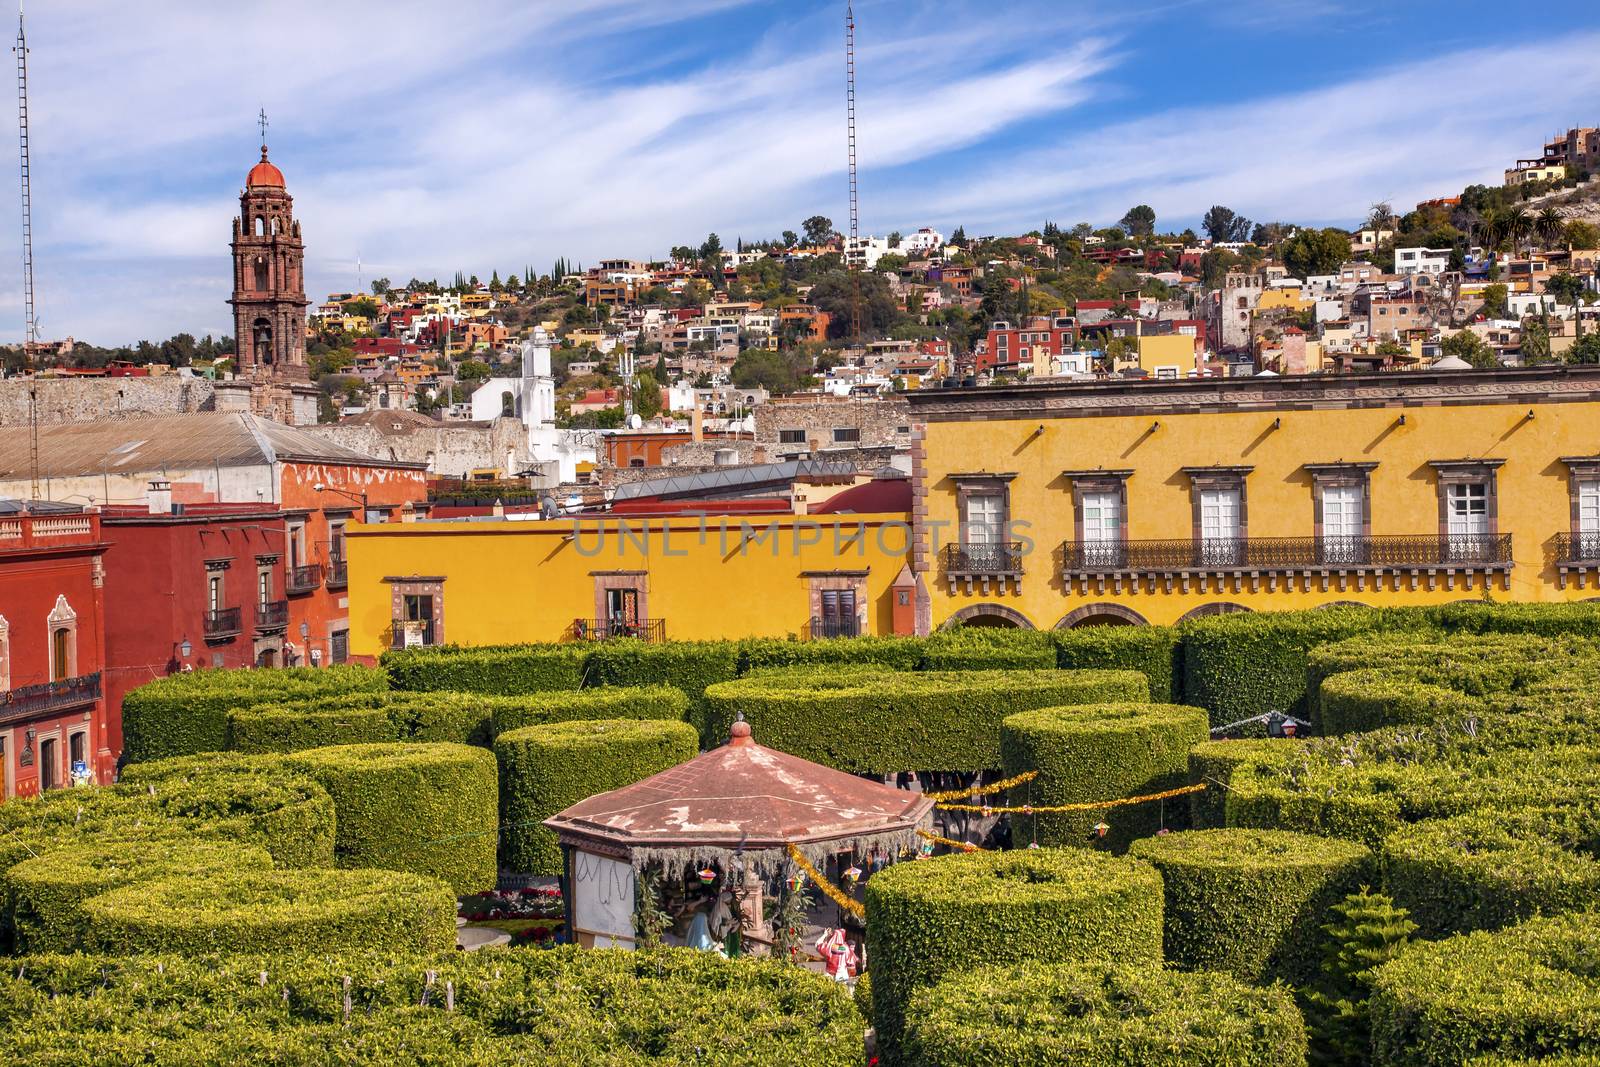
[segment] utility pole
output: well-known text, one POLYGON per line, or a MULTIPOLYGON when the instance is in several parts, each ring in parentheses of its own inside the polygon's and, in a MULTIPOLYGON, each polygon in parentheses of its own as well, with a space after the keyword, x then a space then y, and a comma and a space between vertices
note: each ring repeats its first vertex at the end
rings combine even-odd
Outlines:
POLYGON ((847 268, 852 272, 851 340, 860 345, 862 337, 862 288, 857 257, 862 254, 859 244, 859 211, 857 173, 856 95, 855 86, 855 27, 852 1, 847 0, 846 25, 847 127, 849 202, 849 243, 847 251, 847 268))

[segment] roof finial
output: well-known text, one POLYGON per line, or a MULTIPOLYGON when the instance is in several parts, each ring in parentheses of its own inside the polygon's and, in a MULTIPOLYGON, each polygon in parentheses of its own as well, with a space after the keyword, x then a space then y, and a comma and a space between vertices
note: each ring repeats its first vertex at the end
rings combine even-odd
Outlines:
POLYGON ((262 141, 261 152, 264 161, 267 157, 266 130, 269 124, 263 107, 259 113, 258 120, 262 141))
POLYGON ((730 729, 729 746, 735 746, 753 743, 751 739, 751 727, 745 720, 742 711, 737 711, 735 719, 730 729))

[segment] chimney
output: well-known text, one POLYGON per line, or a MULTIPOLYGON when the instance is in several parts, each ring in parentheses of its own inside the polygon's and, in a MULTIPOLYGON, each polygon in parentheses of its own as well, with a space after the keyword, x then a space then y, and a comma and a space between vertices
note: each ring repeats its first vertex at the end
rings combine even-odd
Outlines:
POLYGON ((703 415, 697 396, 692 404, 690 421, 691 425, 691 439, 694 443, 703 441, 703 415))
POLYGON ((171 484, 169 480, 157 479, 149 482, 147 492, 148 512, 153 515, 170 515, 173 511, 173 506, 171 484))

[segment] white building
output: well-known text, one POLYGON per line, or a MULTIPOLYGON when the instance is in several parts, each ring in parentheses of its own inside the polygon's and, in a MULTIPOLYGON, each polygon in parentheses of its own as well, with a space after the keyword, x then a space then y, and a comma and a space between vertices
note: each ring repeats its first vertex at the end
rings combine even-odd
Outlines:
POLYGON ((945 244, 945 237, 942 233, 924 226, 914 233, 903 237, 898 251, 908 256, 920 256, 930 254, 943 248, 945 244))
POLYGON ((1411 247, 1409 248, 1397 248, 1395 252, 1395 270, 1397 274, 1404 275, 1426 274, 1433 275, 1444 273, 1448 268, 1451 250, 1447 248, 1443 249, 1431 249, 1423 247, 1411 247))
POLYGON ((530 339, 524 341, 521 347, 521 378, 491 378, 471 394, 472 420, 489 420, 508 415, 520 418, 526 430, 529 454, 534 465, 553 465, 555 479, 563 483, 576 482, 578 463, 595 463, 594 433, 586 431, 578 432, 557 428, 555 424, 555 385, 551 367, 550 337, 542 327, 536 327, 530 339))

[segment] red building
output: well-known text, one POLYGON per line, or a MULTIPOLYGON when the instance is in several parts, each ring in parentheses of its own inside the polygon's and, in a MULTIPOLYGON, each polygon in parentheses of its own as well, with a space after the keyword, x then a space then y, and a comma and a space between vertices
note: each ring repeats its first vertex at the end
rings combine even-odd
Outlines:
POLYGON ((103 539, 99 517, 76 506, 0 500, 0 693, 0 797, 25 796, 71 784, 77 767, 81 779, 109 783, 115 766, 101 684, 104 655, 103 539))
POLYGON ((1075 320, 1062 310, 1051 315, 1030 317, 1017 326, 1005 321, 991 323, 983 350, 975 353, 975 368, 977 372, 1014 370, 1031 366, 1036 354, 1044 353, 1054 357, 1072 351, 1075 343, 1075 320))

